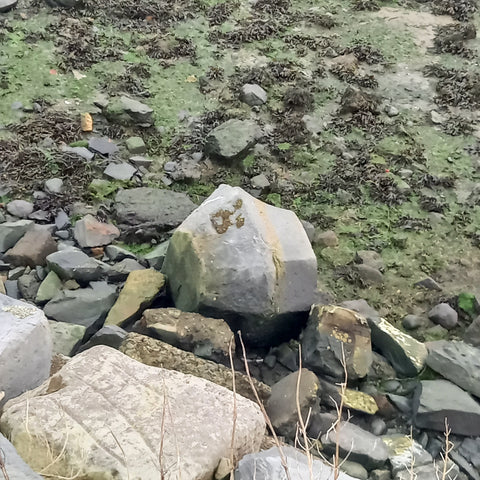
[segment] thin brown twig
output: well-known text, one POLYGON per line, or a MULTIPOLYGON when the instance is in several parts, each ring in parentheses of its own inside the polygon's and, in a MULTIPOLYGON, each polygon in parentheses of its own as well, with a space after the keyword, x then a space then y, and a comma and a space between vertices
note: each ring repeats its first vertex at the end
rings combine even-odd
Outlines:
POLYGON ((287 480, 292 480, 290 475, 286 458, 281 447, 280 442, 273 426, 270 419, 260 398, 253 382, 250 372, 246 355, 246 351, 244 343, 242 338, 241 331, 238 331, 239 339, 242 348, 242 352, 243 358, 246 374, 250 384, 253 393, 256 399, 258 405, 264 417, 264 419, 270 430, 274 439, 275 444, 278 448, 282 466, 285 472, 287 480))

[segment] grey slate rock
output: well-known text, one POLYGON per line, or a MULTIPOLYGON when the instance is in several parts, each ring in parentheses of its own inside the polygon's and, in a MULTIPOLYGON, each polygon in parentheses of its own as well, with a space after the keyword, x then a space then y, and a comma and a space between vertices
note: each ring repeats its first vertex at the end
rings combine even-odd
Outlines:
POLYGON ((49 321, 50 330, 53 342, 53 353, 62 355, 71 356, 72 352, 74 349, 84 337, 86 331, 86 327, 79 325, 63 322, 53 321, 49 321))
MULTIPOLYGON (((9 480, 43 480, 43 478, 32 470, 23 460, 19 455, 11 443, 0 433, 0 454, 5 461, 5 467, 9 480)), ((0 13, 1 9, 2 0, 0 0, 0 13)))
POLYGON ((63 189, 63 185, 64 183, 62 179, 58 178, 53 178, 46 180, 44 185, 47 192, 55 194, 59 194, 62 193, 63 189))
POLYGON ((121 106, 126 113, 138 124, 148 126, 153 125, 154 121, 153 116, 153 110, 147 105, 131 98, 124 96, 123 95, 120 99, 121 106))
MULTIPOLYGON (((69 217, 64 210, 59 210, 55 218, 55 225, 58 230, 60 230, 65 228, 69 226, 70 225, 70 221, 69 217)), ((58 236, 58 231, 56 232, 58 236)))
POLYGON ((137 171, 137 169, 127 162, 123 162, 119 164, 115 163, 110 163, 105 169, 103 173, 107 176, 116 180, 130 180, 134 176, 137 171))
MULTIPOLYGON (((88 161, 93 160, 95 153, 85 147, 64 147, 63 151, 69 153, 75 154, 88 161)), ((92 145, 95 145, 95 142, 93 142, 92 145)), ((92 150, 96 150, 93 148, 92 146, 92 150)))
POLYGON ((340 303, 341 307, 349 309, 359 313, 366 318, 371 318, 380 317, 380 314, 374 309, 363 299, 344 301, 340 303))
MULTIPOLYGON (((273 447, 268 450, 253 454, 248 454, 241 459, 234 475, 235 480, 288 480, 282 462, 280 454, 277 447, 273 447)), ((290 480, 303 480, 311 478, 307 456, 302 452, 289 446, 282 446, 282 451, 285 458, 290 476, 290 480)), ((318 460, 313 460, 313 478, 316 480, 331 480, 333 477, 333 468, 318 460)), ((338 480, 354 480, 352 477, 340 471, 338 476, 338 480)))
POLYGON ((112 348, 119 349, 128 334, 124 329, 118 326, 114 325, 106 325, 99 330, 84 344, 75 350, 75 354, 80 353, 92 347, 99 345, 103 345, 108 346, 112 348))
POLYGON ((20 299, 21 296, 20 291, 18 287, 18 282, 17 280, 13 281, 7 279, 4 283, 5 288, 7 296, 12 298, 13 299, 20 299))
POLYGON ((115 302, 117 295, 116 288, 104 282, 91 282, 90 287, 78 289, 73 291, 67 290, 60 293, 45 305, 44 310, 45 315, 50 318, 59 321, 81 325, 87 328, 99 325, 104 319, 115 302))
POLYGON ((433 279, 430 277, 428 277, 414 284, 414 286, 423 288, 428 290, 441 291, 442 289, 438 283, 433 279))
POLYGON ((428 313, 429 319, 435 323, 440 325, 448 330, 453 328, 457 325, 458 321, 458 314, 449 304, 445 303, 440 303, 431 309, 428 313))
POLYGON ((445 428, 445 418, 447 418, 449 427, 452 433, 467 436, 480 436, 480 405, 467 393, 454 384, 446 380, 426 380, 420 382, 420 384, 415 392, 413 404, 414 410, 414 422, 417 427, 444 432, 445 428))
POLYGON ((7 204, 6 208, 8 213, 16 217, 21 218, 26 218, 32 213, 34 209, 34 205, 30 202, 23 200, 13 200, 7 204))
POLYGON ((416 441, 411 437, 400 434, 395 434, 391 435, 385 435, 381 437, 389 449, 389 461, 394 475, 398 472, 409 469, 413 465, 417 467, 430 464, 433 462, 432 456, 416 441))
POLYGON ((13 247, 33 224, 33 221, 24 219, 13 222, 6 222, 0 224, 0 253, 4 253, 9 249, 13 247))
POLYGON ((380 271, 384 271, 384 264, 383 260, 381 256, 378 252, 374 251, 366 250, 361 250, 356 253, 355 262, 357 263, 366 265, 372 268, 380 271))
POLYGON ((108 245, 105 249, 105 253, 110 260, 118 262, 127 258, 136 259, 136 255, 131 252, 116 245, 108 245))
POLYGON ((108 278, 114 281, 125 281, 131 272, 137 270, 142 270, 146 268, 137 261, 136 259, 126 258, 113 265, 111 269, 109 269, 107 274, 108 278))
POLYGON ((240 159, 246 155, 249 149, 253 147, 259 138, 259 130, 258 126, 255 122, 248 120, 244 120, 232 119, 218 126, 207 136, 205 150, 207 154, 220 159, 230 161, 240 159))
POLYGON ((52 254, 47 257, 47 266, 53 271, 63 280, 75 279, 80 282, 85 283, 94 280, 100 279, 104 273, 105 267, 102 263, 89 256, 80 250, 71 247, 64 250, 59 251, 52 254))
POLYGON ((54 271, 50 271, 40 285, 37 291, 35 302, 41 304, 50 300, 56 296, 60 291, 62 286, 62 282, 58 276, 54 271))
POLYGON ((117 152, 118 148, 116 144, 111 140, 107 137, 98 138, 100 137, 94 137, 89 140, 89 149, 100 154, 105 156, 109 156, 117 152))
POLYGON ((467 328, 464 335, 464 341, 476 347, 480 347, 480 316, 477 316, 471 323, 467 328))
POLYGON ((426 325, 429 322, 425 318, 418 315, 417 315, 410 314, 405 316, 402 320, 402 326, 407 330, 413 330, 426 325))
POLYGON ((166 241, 161 243, 150 252, 144 255, 143 257, 148 263, 150 267, 159 270, 162 268, 166 254, 168 249, 169 241, 166 241))
POLYGON ((245 84, 241 89, 240 97, 241 101, 245 103, 250 106, 259 106, 265 104, 267 101, 267 93, 262 87, 257 84, 245 84))
POLYGON ((36 273, 34 270, 26 274, 21 276, 18 280, 18 287, 21 294, 24 299, 30 302, 34 302, 37 295, 38 290, 40 286, 40 282, 37 277, 36 273))
POLYGON ((436 342, 430 342, 428 345, 428 352, 427 365, 444 377, 468 392, 480 398, 480 349, 460 341, 449 341, 441 340, 436 342))
POLYGON ((340 454, 344 459, 347 454, 349 460, 360 463, 368 470, 382 467, 388 459, 389 455, 388 448, 381 438, 376 436, 352 423, 346 422, 341 422, 338 432, 333 430, 322 436, 321 441, 327 451, 331 452, 335 451, 335 447, 338 441, 340 449, 340 454))

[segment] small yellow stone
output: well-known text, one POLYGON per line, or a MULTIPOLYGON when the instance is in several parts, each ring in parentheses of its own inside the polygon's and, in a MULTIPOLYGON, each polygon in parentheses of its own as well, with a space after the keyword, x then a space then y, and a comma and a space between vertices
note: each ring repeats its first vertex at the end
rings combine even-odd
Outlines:
POLYGON ((188 83, 196 83, 198 80, 196 76, 195 75, 191 75, 187 77, 185 81, 188 83))
POLYGON ((378 406, 376 403, 374 398, 367 394, 356 390, 349 389, 345 389, 344 395, 343 395, 345 407, 349 408, 369 414, 374 415, 378 410, 378 406))

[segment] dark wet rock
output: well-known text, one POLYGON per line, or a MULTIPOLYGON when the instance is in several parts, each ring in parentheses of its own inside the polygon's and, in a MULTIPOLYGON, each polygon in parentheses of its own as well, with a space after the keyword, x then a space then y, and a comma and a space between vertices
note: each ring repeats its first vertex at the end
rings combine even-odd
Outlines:
POLYGON ((74 237, 81 248, 102 246, 110 244, 114 240, 119 237, 120 232, 115 225, 101 222, 91 215, 86 215, 85 217, 75 223, 74 232, 74 237))
POLYGON ((422 327, 426 326, 428 324, 428 320, 424 317, 417 315, 410 314, 405 316, 402 320, 402 326, 407 330, 413 330, 422 327))
MULTIPOLYGON (((472 480, 480 480, 480 474, 477 469, 473 466, 461 455, 454 449, 449 455, 451 461, 455 462, 461 471, 465 472, 467 477, 465 480, 469 479, 472 480)), ((456 477, 459 478, 461 477, 456 477)))
POLYGON ((19 0, 0 0, 0 13, 4 13, 7 12, 12 9, 17 5, 18 1, 19 0))
POLYGON ((297 386, 299 371, 292 373, 272 386, 271 395, 265 407, 268 415, 277 433, 294 441, 297 433, 297 425, 299 414, 297 406, 297 399, 300 406, 300 410, 303 420, 307 423, 307 417, 320 408, 318 396, 320 387, 320 382, 317 376, 312 372, 306 369, 302 369, 300 375, 300 380, 299 389, 297 386))
POLYGON ((340 453, 343 458, 348 455, 349 460, 360 463, 368 470, 382 467, 386 463, 389 453, 387 446, 382 439, 352 423, 346 422, 341 422, 338 429, 334 429, 321 437, 322 444, 327 452, 334 453, 337 442, 340 448, 340 453))
POLYGON ((82 0, 46 0, 46 3, 50 6, 56 8, 60 7, 61 8, 73 8, 78 7, 83 4, 82 0))
POLYGON ((475 468, 480 472, 480 438, 479 437, 475 438, 465 438, 462 442, 457 449, 460 454, 475 468))
POLYGON ((29 266, 33 268, 38 265, 45 265, 47 256, 57 251, 57 245, 48 229, 39 226, 35 226, 26 232, 24 236, 10 249, 5 253, 4 260, 5 260, 16 266, 29 266))
POLYGON ((11 280, 8 280, 4 281, 5 292, 7 296, 12 298, 15 299, 20 299, 21 295, 18 286, 18 280, 13 281, 11 280))
POLYGON ((399 374, 407 377, 412 376, 416 376, 424 368, 427 356, 427 348, 423 344, 412 337, 396 328, 383 318, 378 318, 370 317, 368 320, 371 330, 372 343, 385 357, 399 374))
POLYGON ((115 302, 117 295, 115 286, 108 285, 106 282, 91 282, 90 287, 73 290, 62 291, 45 305, 44 310, 45 315, 50 318, 59 321, 81 325, 87 328, 100 325, 115 302))
POLYGON ((301 223, 293 212, 271 206, 258 201, 238 187, 222 185, 178 227, 171 239, 162 270, 169 278, 170 288, 176 307, 186 311, 196 311, 209 316, 219 317, 236 324, 231 328, 241 328, 245 340, 256 345, 272 346, 291 337, 293 331, 299 328, 301 319, 305 317, 313 301, 316 284, 316 258, 301 223))
POLYGON ((63 280, 74 279, 82 283, 100 279, 104 272, 104 264, 89 256, 80 250, 73 248, 69 248, 47 256, 47 266, 53 271, 63 280))
POLYGON ((102 155, 107 156, 111 155, 117 152, 118 148, 116 144, 112 140, 107 137, 101 137, 103 138, 96 137, 92 137, 89 141, 88 145, 89 149, 102 155))
POLYGON ((480 406, 470 395, 454 384, 446 380, 422 380, 415 393, 413 403, 415 425, 420 428, 434 430, 443 432, 445 429, 445 419, 447 419, 449 427, 454 434, 469 436, 480 436, 480 406))
POLYGON ((88 349, 98 345, 103 345, 108 346, 112 348, 119 349, 121 344, 125 340, 127 336, 127 332, 122 328, 118 326, 114 325, 106 325, 93 335, 86 343, 75 350, 75 354, 80 353, 88 349))
MULTIPOLYGON (((234 476, 235 480, 288 480, 302 480, 311 478, 311 474, 317 480, 327 480, 333 477, 333 468, 319 460, 313 460, 312 471, 310 469, 308 460, 305 454, 299 450, 289 446, 283 446, 282 451, 288 467, 289 474, 288 478, 282 463, 282 458, 277 447, 273 447, 267 450, 244 456, 240 462, 234 476)), ((339 471, 338 476, 338 480, 355 480, 345 473, 339 471)))
POLYGON ((370 338, 370 329, 364 317, 350 310, 334 306, 316 306, 312 308, 306 328, 301 336, 303 364, 318 374, 328 375, 338 380, 344 380, 344 367, 342 363, 342 350, 344 351, 347 371, 349 380, 357 380, 366 376, 372 362, 372 354, 370 338))
POLYGON ((115 206, 117 223, 122 231, 128 234, 130 231, 141 238, 150 237, 158 237, 181 224, 196 207, 186 194, 161 189, 141 187, 137 188, 119 191, 116 196, 115 201, 115 206))
POLYGON ((6 209, 9 214, 19 218, 27 218, 32 213, 34 209, 34 205, 30 202, 23 200, 13 200, 7 204, 6 209))
POLYGON ((33 221, 29 220, 20 220, 13 222, 5 222, 0 224, 0 253, 2 253, 13 247, 20 239, 26 232, 27 230, 33 226, 33 221))
POLYGON ((464 341, 476 347, 480 347, 480 316, 477 316, 468 327, 465 332, 464 337, 464 341))
POLYGON ((258 106, 262 105, 267 102, 267 93, 262 87, 257 84, 245 84, 241 89, 240 97, 241 101, 251 106, 258 106))
POLYGON ((259 137, 259 127, 255 122, 248 120, 231 119, 216 128, 207 136, 205 150, 208 155, 224 160, 230 160, 240 159, 246 155, 249 150, 255 145, 259 137))
POLYGON ((445 303, 440 303, 431 309, 428 313, 429 319, 435 323, 440 325, 448 330, 453 328, 457 325, 458 321, 458 314, 449 304, 445 303))
MULTIPOLYGON (((234 334, 224 320, 205 317, 197 313, 183 312, 174 308, 162 308, 145 310, 142 317, 135 325, 134 329, 139 333, 146 334, 170 344, 183 350, 190 351, 196 355, 220 363, 229 364, 229 353, 230 343, 234 334)), ((235 352, 235 344, 233 343, 231 352, 235 352)))
POLYGON ((376 352, 372 352, 372 363, 368 373, 368 379, 374 381, 379 380, 383 380, 396 378, 396 373, 394 369, 386 359, 381 355, 376 352))
POLYGON ((428 343, 428 352, 427 365, 441 375, 468 392, 480 398, 480 349, 460 341, 448 341, 443 340, 435 342, 428 343))

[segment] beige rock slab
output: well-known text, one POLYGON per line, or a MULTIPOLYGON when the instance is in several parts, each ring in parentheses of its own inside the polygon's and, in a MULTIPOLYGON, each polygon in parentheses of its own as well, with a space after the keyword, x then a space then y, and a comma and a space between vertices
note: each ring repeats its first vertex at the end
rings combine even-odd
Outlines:
MULTIPOLYGON (((97 346, 77 355, 40 387, 7 403, 0 421, 0 431, 8 437, 24 460, 36 471, 48 478, 75 478, 99 480, 211 480, 221 459, 230 457, 233 411, 233 392, 202 379, 172 371, 146 366, 109 347, 97 346)), ((258 406, 243 397, 236 396, 237 417, 234 450, 236 461, 247 453, 259 450, 265 429, 264 421, 258 406)))

